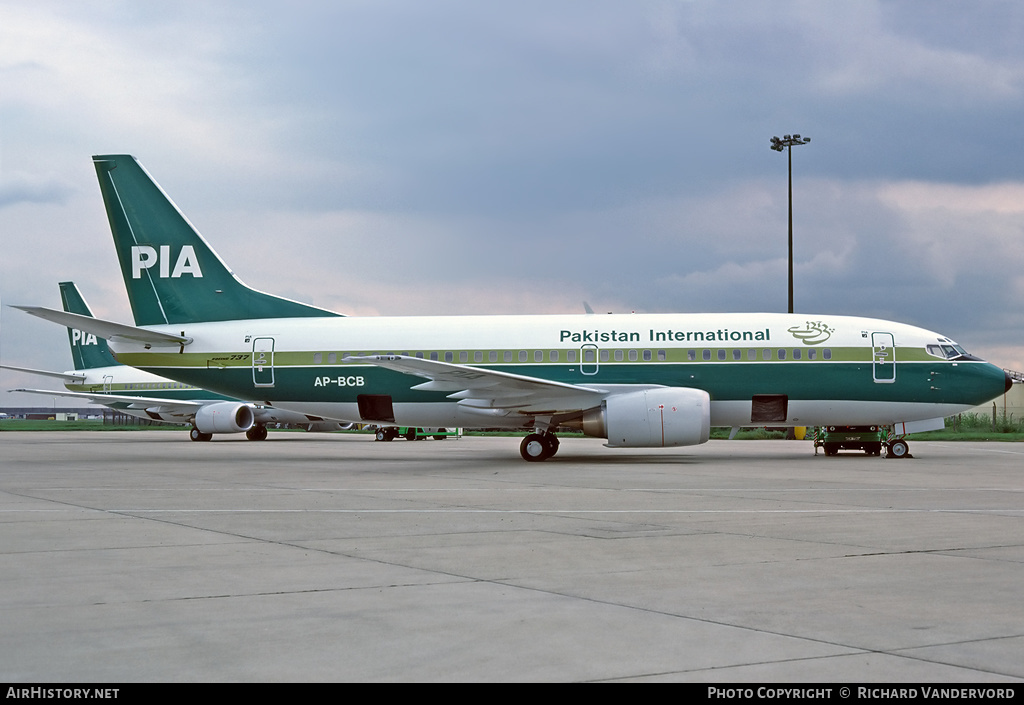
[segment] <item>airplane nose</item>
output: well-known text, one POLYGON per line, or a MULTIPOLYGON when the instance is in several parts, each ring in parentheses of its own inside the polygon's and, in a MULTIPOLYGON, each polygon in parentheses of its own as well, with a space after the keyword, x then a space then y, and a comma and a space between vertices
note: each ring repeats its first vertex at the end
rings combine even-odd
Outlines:
POLYGON ((1014 381, 1010 374, 1004 370, 1005 382, 1004 393, 1008 393, 1013 385, 1014 381))

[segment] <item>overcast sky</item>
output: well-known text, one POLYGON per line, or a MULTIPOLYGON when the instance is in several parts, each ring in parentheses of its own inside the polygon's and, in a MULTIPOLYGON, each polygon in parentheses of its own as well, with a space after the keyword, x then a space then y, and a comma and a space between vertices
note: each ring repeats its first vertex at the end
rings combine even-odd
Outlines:
MULTIPOLYGON (((599 312, 786 311, 787 159, 769 148, 771 136, 800 133, 813 141, 793 150, 796 312, 878 316, 935 329, 1003 368, 1024 369, 1024 9, 1020 0, 975 1, 551 0, 506 3, 426 0, 185 2, 2 0, 0 12, 0 357, 5 364, 63 370, 72 365, 63 329, 7 307, 12 304, 60 306, 57 282, 72 279, 101 318, 132 322, 90 156, 105 153, 135 154, 243 281, 258 288, 354 315, 582 312, 586 300, 599 312)), ((54 385, 50 381, 0 370, 0 388, 54 385)), ((0 405, 40 405, 39 398, 3 393, 0 405)))

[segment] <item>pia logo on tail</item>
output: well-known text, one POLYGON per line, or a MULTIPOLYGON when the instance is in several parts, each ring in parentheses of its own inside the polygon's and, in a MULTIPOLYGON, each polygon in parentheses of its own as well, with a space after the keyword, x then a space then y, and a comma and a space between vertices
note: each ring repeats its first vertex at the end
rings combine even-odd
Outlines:
POLYGON ((154 267, 158 267, 157 271, 159 278, 179 278, 186 274, 198 278, 204 277, 194 249, 191 245, 182 246, 172 264, 171 245, 160 245, 158 249, 148 245, 131 246, 131 257, 132 279, 141 279, 143 270, 149 270, 154 267))

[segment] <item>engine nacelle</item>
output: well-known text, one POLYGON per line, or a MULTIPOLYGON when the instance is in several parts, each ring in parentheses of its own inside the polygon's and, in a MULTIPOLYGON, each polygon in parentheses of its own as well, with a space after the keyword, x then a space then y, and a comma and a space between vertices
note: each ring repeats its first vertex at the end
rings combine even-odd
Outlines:
POLYGON ((582 421, 582 429, 585 435, 608 438, 607 447, 671 447, 701 444, 708 441, 710 430, 710 399, 708 393, 702 390, 689 388, 654 388, 610 396, 600 408, 587 412, 582 421))
POLYGON ((196 428, 203 433, 235 433, 248 431, 253 425, 255 420, 254 413, 251 407, 243 403, 237 402, 220 402, 212 404, 205 405, 197 411, 194 421, 196 428))
POLYGON ((316 421, 309 423, 306 427, 307 432, 330 432, 355 429, 356 423, 346 423, 334 421, 316 421))

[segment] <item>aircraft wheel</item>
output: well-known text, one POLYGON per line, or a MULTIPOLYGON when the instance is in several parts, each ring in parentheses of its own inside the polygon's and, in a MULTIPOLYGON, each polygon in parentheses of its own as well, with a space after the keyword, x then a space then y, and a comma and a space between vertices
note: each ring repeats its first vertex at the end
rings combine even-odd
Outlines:
POLYGON ((541 434, 529 434, 523 440, 520 447, 521 456, 528 462, 539 462, 547 459, 554 453, 548 440, 541 434))
POLYGON ((900 440, 896 440, 889 443, 887 455, 898 459, 906 457, 909 453, 909 447, 906 441, 900 440))
POLYGON ((544 442, 548 445, 549 452, 547 456, 549 458, 555 455, 559 448, 560 443, 558 438, 553 434, 549 433, 543 435, 544 442))
POLYGON ((193 427, 190 431, 190 439, 193 441, 208 441, 212 439, 212 434, 200 432, 198 428, 193 427))
POLYGON ((246 437, 251 441, 260 441, 265 440, 268 436, 268 431, 265 425, 255 425, 246 432, 246 437))

